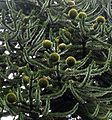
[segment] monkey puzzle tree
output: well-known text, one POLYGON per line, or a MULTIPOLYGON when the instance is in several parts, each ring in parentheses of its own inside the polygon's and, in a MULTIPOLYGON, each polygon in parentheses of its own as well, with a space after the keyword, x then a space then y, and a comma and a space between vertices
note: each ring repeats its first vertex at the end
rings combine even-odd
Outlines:
POLYGON ((111 0, 110 0, 108 5, 102 1, 96 2, 96 0, 80 0, 72 1, 44 0, 37 0, 34 8, 31 9, 31 11, 23 10, 21 6, 17 6, 17 1, 10 1, 6 0, 7 10, 2 10, 1 25, 2 30, 0 33, 0 93, 0 117, 4 116, 11 115, 15 117, 15 119, 22 120, 51 120, 55 119, 62 120, 66 120, 72 117, 79 119, 76 117, 80 116, 82 120, 108 120, 112 115, 112 97, 111 74, 112 52, 111 37, 112 33, 111 22, 111 0))

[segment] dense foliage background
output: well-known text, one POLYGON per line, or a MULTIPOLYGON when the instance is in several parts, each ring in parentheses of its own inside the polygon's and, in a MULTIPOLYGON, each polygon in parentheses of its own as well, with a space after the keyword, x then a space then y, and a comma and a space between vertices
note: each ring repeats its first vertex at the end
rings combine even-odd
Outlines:
POLYGON ((23 0, 4 1, 0 1, 4 4, 1 6, 0 35, 0 117, 11 115, 15 117, 14 119, 21 120, 65 120, 74 118, 84 120, 107 120, 111 119, 112 115, 112 64, 112 5, 111 0, 77 0, 73 1, 69 0, 37 0, 33 1, 23 0))

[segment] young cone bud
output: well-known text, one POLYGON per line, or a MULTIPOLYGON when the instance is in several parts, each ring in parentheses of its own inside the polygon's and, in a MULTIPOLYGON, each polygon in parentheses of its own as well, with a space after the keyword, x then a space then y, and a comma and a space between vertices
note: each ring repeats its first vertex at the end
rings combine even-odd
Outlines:
POLYGON ((42 43, 43 47, 47 49, 50 49, 52 45, 52 42, 49 40, 44 40, 42 43))
POLYGON ((105 18, 106 17, 100 16, 99 15, 96 19, 96 22, 99 23, 104 23, 106 21, 105 18))
POLYGON ((86 16, 88 15, 84 12, 79 12, 78 17, 80 19, 88 17, 86 16))
POLYGON ((50 61, 54 62, 58 62, 60 59, 60 55, 58 53, 54 52, 55 53, 51 53, 50 56, 50 61))
POLYGON ((12 104, 16 103, 17 99, 17 95, 16 97, 15 93, 11 92, 12 93, 8 93, 6 96, 6 101, 11 104, 12 104))
POLYGON ((60 43, 62 44, 59 44, 58 48, 62 51, 66 49, 66 44, 64 43, 60 43))
POLYGON ((68 58, 67 56, 66 63, 67 65, 71 67, 72 65, 73 67, 76 61, 76 59, 74 57, 70 56, 68 58))
POLYGON ((29 23, 28 22, 30 18, 29 16, 25 16, 23 19, 24 24, 25 23, 29 23))
POLYGON ((22 78, 25 83, 28 83, 30 81, 30 77, 26 75, 23 75, 23 78, 22 78))
POLYGON ((68 0, 67 3, 69 5, 75 5, 75 2, 72 0, 68 0))
POLYGON ((47 77, 43 77, 39 79, 39 86, 42 88, 46 88, 47 87, 49 83, 47 77))
POLYGON ((68 15, 71 19, 75 19, 78 13, 76 9, 74 8, 73 8, 69 10, 68 15))

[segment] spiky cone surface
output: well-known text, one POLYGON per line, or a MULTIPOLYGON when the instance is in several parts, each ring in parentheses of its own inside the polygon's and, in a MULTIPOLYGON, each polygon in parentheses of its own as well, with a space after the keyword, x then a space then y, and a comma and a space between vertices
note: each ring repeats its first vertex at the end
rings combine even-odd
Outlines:
POLYGON ((60 59, 60 55, 58 53, 54 52, 50 54, 50 56, 49 60, 52 62, 58 62, 60 59))
POLYGON ((96 19, 97 24, 98 23, 103 23, 101 24, 105 23, 106 20, 104 16, 98 16, 96 19))
POLYGON ((42 46, 47 49, 50 49, 52 45, 52 42, 49 40, 45 40, 42 42, 42 46))
POLYGON ((75 19, 78 14, 77 10, 74 8, 73 8, 69 10, 68 15, 71 19, 75 19))
POLYGON ((65 61, 66 61, 66 64, 70 67, 74 66, 76 62, 76 59, 72 56, 68 56, 70 57, 67 57, 65 61))
POLYGON ((17 101, 17 97, 15 93, 11 92, 7 94, 6 97, 6 102, 12 104, 16 103, 17 101))
POLYGON ((48 78, 47 77, 43 77, 39 79, 39 85, 41 88, 45 88, 49 85, 48 78))

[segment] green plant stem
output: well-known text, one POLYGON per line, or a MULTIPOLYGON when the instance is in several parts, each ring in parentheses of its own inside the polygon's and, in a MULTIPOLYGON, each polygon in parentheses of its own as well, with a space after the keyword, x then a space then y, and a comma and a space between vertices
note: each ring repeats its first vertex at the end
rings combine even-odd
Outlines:
POLYGON ((57 73, 57 78, 59 87, 62 88, 61 81, 61 77, 59 71, 59 63, 57 63, 57 71, 56 69, 57 73))
POLYGON ((33 104, 32 93, 32 84, 33 80, 31 78, 29 85, 30 83, 29 93, 29 97, 30 109, 29 110, 30 116, 32 119, 32 114, 31 113, 33 108, 33 104))

